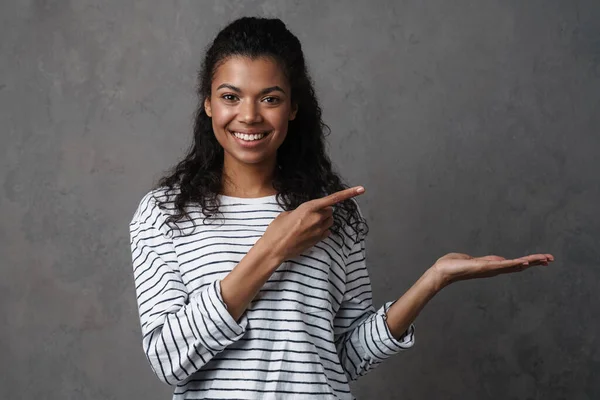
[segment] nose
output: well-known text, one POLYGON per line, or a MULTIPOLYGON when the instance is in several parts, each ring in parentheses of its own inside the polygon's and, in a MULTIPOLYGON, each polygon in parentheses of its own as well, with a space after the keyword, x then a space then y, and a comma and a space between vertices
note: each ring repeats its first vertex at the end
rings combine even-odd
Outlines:
POLYGON ((255 102, 251 101, 244 101, 240 106, 238 117, 239 121, 247 124, 251 124, 261 122, 262 118, 259 107, 257 106, 255 102))

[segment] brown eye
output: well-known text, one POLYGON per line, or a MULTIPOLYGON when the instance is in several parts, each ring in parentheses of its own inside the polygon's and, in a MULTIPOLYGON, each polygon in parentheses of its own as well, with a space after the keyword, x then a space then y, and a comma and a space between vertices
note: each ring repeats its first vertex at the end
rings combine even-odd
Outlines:
POLYGON ((224 100, 228 102, 232 102, 237 100, 237 96, 230 94, 226 94, 222 96, 221 96, 224 100))
POLYGON ((279 98, 271 96, 265 98, 262 100, 270 104, 276 104, 280 101, 279 98))

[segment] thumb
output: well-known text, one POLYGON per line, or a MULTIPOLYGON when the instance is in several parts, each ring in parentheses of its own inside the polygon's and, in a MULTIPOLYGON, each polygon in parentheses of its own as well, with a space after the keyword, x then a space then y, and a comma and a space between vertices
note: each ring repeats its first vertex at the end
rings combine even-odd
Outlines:
POLYGON ((448 253, 439 259, 439 260, 450 259, 459 259, 468 260, 473 258, 473 257, 467 254, 459 253, 448 253))

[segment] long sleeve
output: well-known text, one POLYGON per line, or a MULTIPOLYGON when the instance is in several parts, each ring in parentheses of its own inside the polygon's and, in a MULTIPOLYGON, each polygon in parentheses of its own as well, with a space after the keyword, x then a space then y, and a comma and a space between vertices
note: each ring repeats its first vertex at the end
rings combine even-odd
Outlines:
POLYGON ((130 225, 133 273, 143 340, 143 349, 156 375, 165 383, 173 385, 184 380, 197 371, 217 354, 242 337, 248 321, 244 315, 238 323, 231 317, 221 296, 220 281, 217 280, 200 291, 189 294, 180 274, 174 245, 163 214, 150 193, 142 199, 130 225))
POLYGON ((385 319, 386 313, 393 302, 388 302, 376 311, 372 304, 372 293, 371 284, 365 262, 365 240, 363 236, 352 246, 346 259, 346 286, 343 300, 334 320, 334 328, 336 348, 342 365, 349 379, 354 380, 364 375, 389 357, 413 346, 414 342, 414 325, 411 325, 398 341, 392 336, 385 319))

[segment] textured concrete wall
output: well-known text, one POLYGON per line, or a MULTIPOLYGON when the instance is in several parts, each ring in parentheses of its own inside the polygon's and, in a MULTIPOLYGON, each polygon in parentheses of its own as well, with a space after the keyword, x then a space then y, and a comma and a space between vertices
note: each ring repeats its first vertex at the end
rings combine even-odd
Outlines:
POLYGON ((432 301, 417 321, 417 347, 392 359, 353 386, 359 399, 600 399, 600 303, 595 295, 600 282, 600 178, 600 3, 596 1, 500 1, 175 1, 11 0, 0 3, 0 266, 0 399, 167 399, 172 391, 153 376, 142 353, 130 264, 128 223, 139 199, 166 168, 176 162, 189 143, 196 73, 205 45, 226 22, 241 15, 281 16, 302 40, 329 126, 332 158, 349 183, 366 185, 368 193, 359 199, 371 226, 368 248, 376 304, 400 296, 436 258, 449 251, 516 256, 538 251, 553 252, 558 261, 549 268, 486 280, 464 282, 448 288, 432 301))

